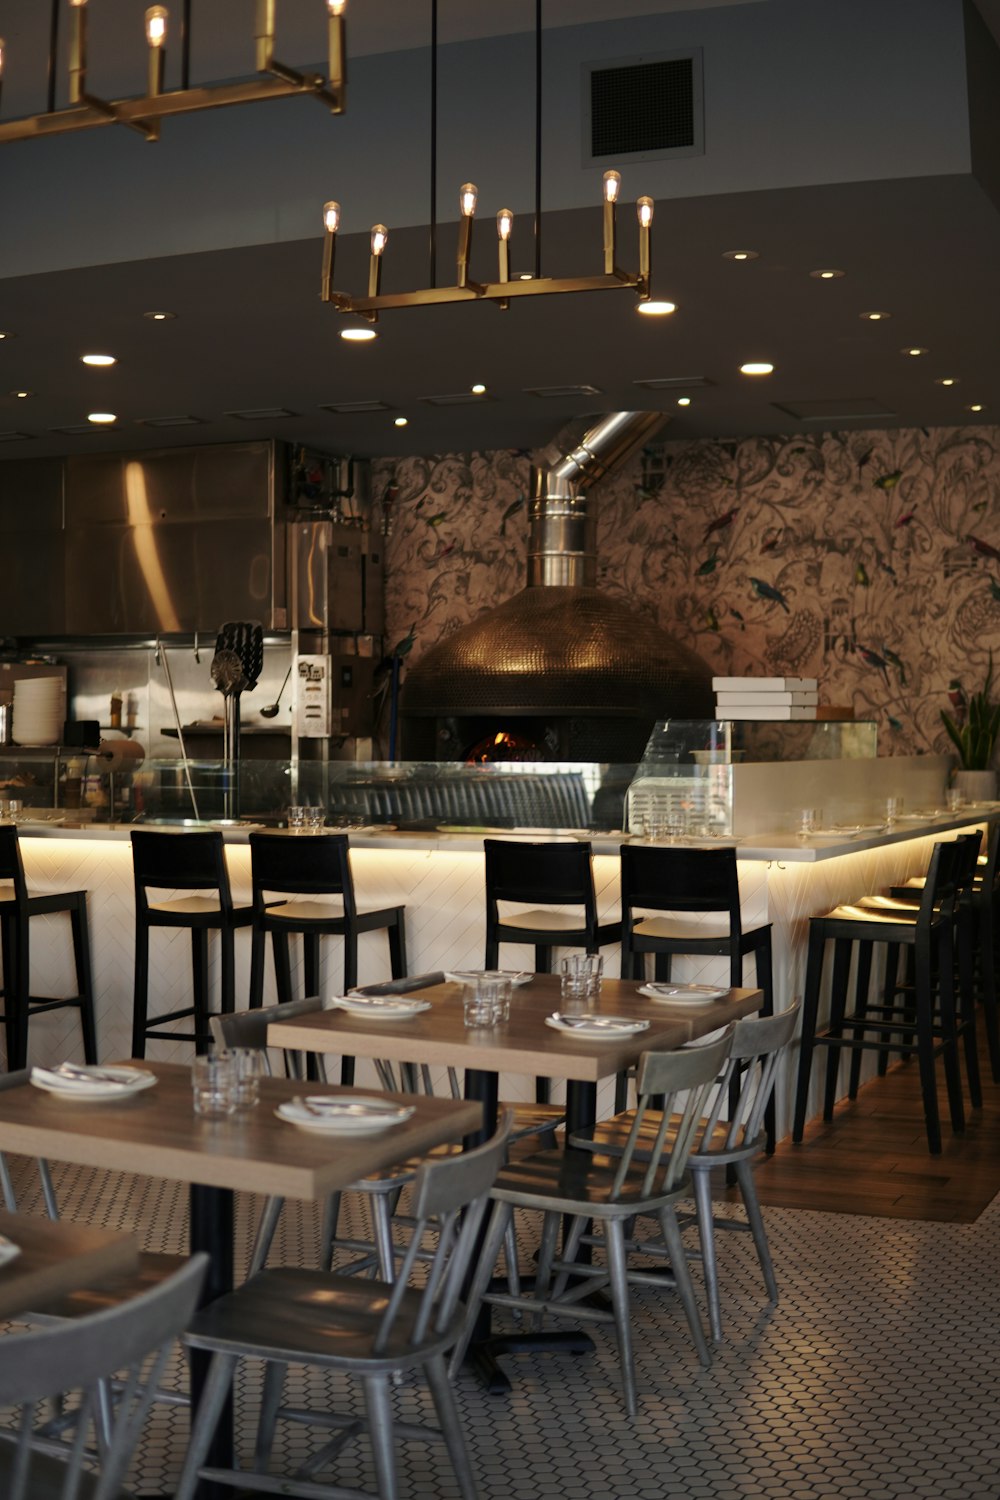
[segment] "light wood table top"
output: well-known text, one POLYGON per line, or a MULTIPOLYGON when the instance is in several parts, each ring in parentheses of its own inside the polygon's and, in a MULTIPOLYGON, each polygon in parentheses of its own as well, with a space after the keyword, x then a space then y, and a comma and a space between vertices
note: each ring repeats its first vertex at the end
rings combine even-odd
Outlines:
POLYGON ((404 1123, 374 1135, 325 1137, 304 1132, 275 1117, 275 1106, 299 1094, 357 1094, 364 1090, 274 1079, 262 1079, 260 1104, 253 1110, 216 1121, 193 1114, 189 1068, 178 1064, 138 1061, 133 1064, 156 1074, 158 1084, 129 1098, 105 1102, 66 1102, 29 1084, 0 1093, 0 1149, 106 1169, 136 1172, 213 1188, 234 1189, 315 1201, 369 1174, 463 1137, 481 1124, 480 1106, 455 1100, 405 1097, 416 1113, 404 1123))
POLYGON ((560 1007, 560 982, 557 976, 536 974, 530 983, 514 988, 509 1022, 493 1028, 465 1028, 463 1016, 463 986, 451 983, 408 993, 406 998, 425 998, 432 1008, 402 1021, 371 1020, 336 1009, 318 1011, 268 1026, 269 1046, 477 1070, 535 1075, 594 1083, 632 1065, 643 1051, 674 1049, 759 1009, 763 996, 759 989, 734 989, 713 1003, 684 1006, 659 1004, 640 994, 640 982, 605 978, 596 1014, 649 1020, 649 1028, 632 1036, 595 1042, 546 1026, 545 1019, 560 1007))
POLYGON ((85 1286, 91 1286, 109 1276, 137 1269, 139 1261, 139 1241, 132 1234, 94 1228, 29 1214, 13 1214, 0 1210, 0 1234, 20 1247, 21 1254, 0 1267, 0 1317, 12 1317, 85 1286))

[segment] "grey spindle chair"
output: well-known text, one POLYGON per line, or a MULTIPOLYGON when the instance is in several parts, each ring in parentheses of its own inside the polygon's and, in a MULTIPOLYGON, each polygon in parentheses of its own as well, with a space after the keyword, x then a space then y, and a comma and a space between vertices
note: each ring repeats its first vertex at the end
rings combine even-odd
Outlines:
MULTIPOLYGON (((747 1018, 736 1022, 731 1053, 719 1081, 720 1086, 687 1163, 693 1184, 712 1338, 718 1343, 722 1336, 721 1304, 714 1232, 716 1228, 751 1232, 771 1304, 778 1301, 777 1285, 753 1176, 752 1161, 766 1146, 765 1116, 773 1093, 779 1060, 794 1032, 800 1009, 799 1001, 778 1015, 747 1018), (711 1170, 732 1167, 747 1215, 747 1222, 712 1212, 711 1170), (740 1080, 735 1104, 728 1091, 731 1080, 740 1080), (728 1098, 728 1120, 720 1118, 728 1098)), ((571 1136, 570 1147, 620 1157, 631 1134, 635 1111, 629 1110, 597 1124, 592 1131, 571 1136)), ((642 1121, 634 1156, 636 1161, 647 1160, 661 1123, 660 1113, 650 1110, 642 1121)), ((643 1254, 669 1254, 666 1247, 642 1241, 643 1254)), ((681 1214, 679 1223, 689 1222, 690 1216, 681 1214)))
MULTIPOLYGON (((511 1121, 506 1114, 494 1138, 474 1151, 422 1163, 413 1186, 415 1230, 394 1284, 292 1268, 265 1271, 237 1290, 202 1309, 188 1330, 187 1343, 213 1355, 175 1500, 190 1500, 200 1479, 257 1492, 370 1499, 370 1494, 336 1483, 326 1485, 316 1478, 358 1430, 368 1426, 381 1500, 396 1497, 393 1418, 390 1387, 396 1372, 425 1374, 463 1500, 476 1500, 477 1491, 446 1369, 446 1356, 461 1335, 466 1312, 460 1298, 487 1206, 488 1193, 504 1156, 511 1121), (203 1466, 212 1435, 231 1388, 238 1359, 246 1357, 267 1361, 253 1471, 203 1466), (309 1364, 359 1380, 363 1387, 367 1421, 352 1413, 282 1408, 281 1392, 287 1363, 309 1364), (295 1473, 266 1474, 276 1423, 281 1418, 333 1430, 331 1440, 295 1473), (425 1232, 436 1237, 436 1246, 419 1287, 410 1285, 425 1232)), ((401 1435, 428 1438, 437 1430, 400 1423, 401 1435)))
POLYGON ((628 1269, 626 1225, 639 1214, 655 1214, 670 1251, 676 1286, 701 1363, 706 1367, 712 1362, 700 1321, 674 1205, 692 1192, 688 1161, 709 1096, 729 1057, 734 1032, 731 1026, 716 1040, 698 1048, 666 1053, 644 1053, 640 1059, 637 1082, 639 1097, 631 1129, 618 1160, 576 1152, 548 1151, 511 1162, 500 1174, 491 1193, 495 1206, 469 1297, 469 1317, 462 1341, 453 1352, 451 1369, 457 1371, 472 1333, 475 1311, 481 1301, 518 1310, 613 1324, 617 1335, 625 1406, 630 1417, 637 1415, 637 1395, 630 1320, 629 1283, 649 1282, 649 1274, 628 1269), (506 1240, 515 1207, 544 1214, 534 1293, 488 1290, 500 1249, 506 1240), (601 1225, 606 1266, 576 1261, 577 1253, 591 1220, 601 1225), (664 1107, 644 1161, 636 1156, 652 1098, 663 1095, 664 1107), (556 1258, 556 1239, 564 1216, 571 1217, 561 1260, 556 1258), (612 1311, 592 1305, 594 1291, 609 1289, 612 1311), (675 1114, 678 1120, 668 1150, 668 1125, 675 1114))
POLYGON ((208 1259, 198 1254, 167 1280, 127 1301, 68 1323, 3 1337, 0 1364, 0 1406, 19 1406, 18 1425, 0 1433, 0 1492, 6 1500, 125 1500, 122 1484, 175 1339, 181 1335, 195 1310, 208 1259), (57 1452, 35 1422, 45 1404, 79 1392, 81 1405, 74 1413, 75 1438, 57 1452), (106 1420, 111 1424, 100 1447, 99 1473, 95 1475, 93 1453, 87 1443, 90 1426, 100 1427, 106 1420), (114 1395, 109 1415, 104 1400, 113 1383, 114 1395))

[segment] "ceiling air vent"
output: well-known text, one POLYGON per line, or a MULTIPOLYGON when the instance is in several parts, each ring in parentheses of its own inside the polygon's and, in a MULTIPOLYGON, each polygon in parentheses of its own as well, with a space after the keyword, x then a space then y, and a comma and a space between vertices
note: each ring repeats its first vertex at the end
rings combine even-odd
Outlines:
POLYGON ((705 148, 702 97, 702 55, 699 48, 685 53, 617 60, 613 63, 587 64, 584 69, 584 102, 586 121, 585 162, 701 154, 705 148))
POLYGON ((14 430, 0 432, 0 442, 5 442, 23 440, 33 437, 35 434, 14 430))
POLYGON ((182 426, 204 425, 205 419, 196 416, 184 414, 140 419, 135 419, 137 424, 153 428, 168 428, 182 426))
POLYGON ((469 391, 456 393, 422 397, 418 398, 421 403, 441 407, 475 403, 480 404, 494 399, 484 392, 476 393, 469 391))
POLYGON ((283 419, 292 417, 298 414, 280 407, 249 409, 238 411, 230 411, 225 413, 226 416, 245 421, 259 421, 283 419))
POLYGON ((709 388, 713 383, 709 378, 698 376, 688 377, 662 377, 636 380, 632 384, 651 390, 676 390, 699 389, 709 388))
POLYGON ((348 415, 383 412, 387 412, 394 409, 389 405, 379 400, 373 399, 346 402, 321 404, 320 409, 339 415, 348 415))
POLYGON ((797 420, 809 422, 828 422, 880 418, 892 418, 897 415, 884 401, 868 397, 816 399, 773 403, 775 409, 797 420))
POLYGON ((600 390, 590 385, 582 384, 566 384, 532 388, 525 388, 524 393, 543 398, 562 398, 582 396, 594 396, 602 394, 600 390))

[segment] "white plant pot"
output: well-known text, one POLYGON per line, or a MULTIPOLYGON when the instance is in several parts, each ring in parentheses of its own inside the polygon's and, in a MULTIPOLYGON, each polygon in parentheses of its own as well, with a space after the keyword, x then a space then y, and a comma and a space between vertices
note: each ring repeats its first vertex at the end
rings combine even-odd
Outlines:
POLYGON ((991 768, 986 770, 957 770, 954 774, 954 785, 961 793, 964 801, 971 802, 995 801, 997 789, 997 772, 991 768))

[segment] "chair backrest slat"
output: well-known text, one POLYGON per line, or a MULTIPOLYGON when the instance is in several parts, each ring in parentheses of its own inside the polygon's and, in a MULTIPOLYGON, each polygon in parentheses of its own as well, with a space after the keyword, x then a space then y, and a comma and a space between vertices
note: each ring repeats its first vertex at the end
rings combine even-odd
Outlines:
POLYGON ((736 851, 731 848, 712 850, 677 848, 624 844, 621 849, 621 893, 623 922, 630 923, 636 911, 652 911, 707 914, 724 913, 728 916, 732 935, 738 940, 741 934, 740 896, 736 851))
POLYGON ((134 829, 130 832, 137 906, 148 907, 148 890, 218 890, 221 907, 231 909, 232 901, 221 830, 203 830, 177 833, 134 829))
POLYGON ((596 901, 593 882, 591 845, 586 842, 560 843, 485 839, 484 843, 487 902, 495 913, 497 901, 584 906, 588 923, 596 920, 596 901))
MULTIPOLYGON (((731 1051, 734 1027, 730 1025, 717 1039, 702 1046, 670 1052, 646 1052, 640 1058, 637 1079, 638 1106, 635 1119, 641 1121, 653 1096, 664 1095, 664 1105, 655 1141, 649 1149, 649 1162, 644 1177, 642 1191, 645 1196, 650 1196, 659 1175, 658 1191, 671 1192, 681 1180, 710 1091, 714 1087, 731 1051), (673 1120, 675 1131, 670 1153, 664 1152, 667 1130, 673 1120)), ((639 1137, 639 1131, 634 1127, 625 1146, 612 1184, 611 1197, 617 1199, 631 1169, 639 1137)))
POLYGON ((348 835, 327 833, 304 836, 291 836, 280 833, 252 832, 249 837, 254 906, 257 911, 264 911, 267 893, 341 896, 346 916, 353 918, 357 912, 351 868, 348 835))

